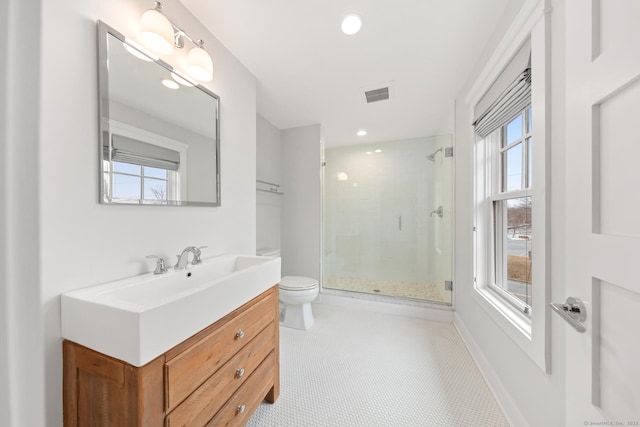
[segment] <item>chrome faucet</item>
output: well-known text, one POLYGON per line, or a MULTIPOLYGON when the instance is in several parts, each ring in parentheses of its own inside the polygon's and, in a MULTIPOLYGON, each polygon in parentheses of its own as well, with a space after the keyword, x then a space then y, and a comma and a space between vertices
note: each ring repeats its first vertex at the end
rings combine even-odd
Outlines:
POLYGON ((167 268, 166 268, 164 259, 162 257, 155 255, 147 255, 146 258, 149 259, 157 259, 156 267, 153 273, 157 275, 158 274, 164 274, 168 272, 167 268))
POLYGON ((184 249, 180 255, 176 255, 178 258, 178 260, 174 267, 175 270, 181 270, 185 269, 188 263, 189 253, 193 253, 193 258, 191 264, 196 265, 202 262, 201 259, 201 249, 208 247, 206 246, 197 247, 193 246, 189 246, 184 249))

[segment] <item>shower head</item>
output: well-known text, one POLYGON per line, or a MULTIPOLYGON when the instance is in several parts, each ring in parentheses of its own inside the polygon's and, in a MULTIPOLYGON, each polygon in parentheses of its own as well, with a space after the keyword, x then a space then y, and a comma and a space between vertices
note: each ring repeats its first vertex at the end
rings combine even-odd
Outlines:
POLYGON ((435 156, 438 152, 442 152, 443 148, 441 147, 436 150, 436 151, 431 154, 426 156, 427 159, 433 162, 435 162, 435 156))

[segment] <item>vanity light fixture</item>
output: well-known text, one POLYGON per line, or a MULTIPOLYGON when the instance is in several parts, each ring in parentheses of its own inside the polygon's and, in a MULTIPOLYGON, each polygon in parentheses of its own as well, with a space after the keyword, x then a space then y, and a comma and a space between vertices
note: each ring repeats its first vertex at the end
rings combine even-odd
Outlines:
POLYGON ((367 131, 363 129, 356 132, 357 136, 365 136, 367 135, 367 131))
POLYGON ((187 69, 188 74, 201 81, 212 81, 213 66, 211 57, 208 54, 203 48, 204 43, 202 40, 198 40, 197 45, 190 50, 188 54, 187 69))
POLYGON ((348 35, 353 35, 359 32, 362 26, 362 19, 360 15, 354 13, 350 13, 345 16, 342 22, 341 28, 344 33, 348 35))
POLYGON ((154 9, 149 9, 142 15, 140 25, 140 37, 149 48, 161 54, 170 54, 173 52, 174 38, 174 30, 173 26, 166 16, 161 12, 162 8, 161 3, 156 1, 154 9))
POLYGON ((203 47, 205 43, 201 40, 197 40, 191 37, 183 30, 170 21, 162 12, 162 4, 156 0, 154 9, 147 10, 142 16, 140 26, 140 35, 145 44, 151 49, 162 54, 168 54, 172 53, 174 48, 181 49, 185 47, 185 39, 189 40, 193 45, 187 56, 187 65, 186 70, 188 74, 198 81, 212 81, 213 69, 212 59, 203 47))

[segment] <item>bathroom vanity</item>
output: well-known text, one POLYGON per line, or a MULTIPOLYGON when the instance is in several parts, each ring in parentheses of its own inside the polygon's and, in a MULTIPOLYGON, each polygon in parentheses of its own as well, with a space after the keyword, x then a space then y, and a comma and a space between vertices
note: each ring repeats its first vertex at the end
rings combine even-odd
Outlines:
POLYGON ((195 426, 244 425, 262 401, 275 402, 279 393, 278 287, 274 286, 149 362, 139 367, 88 348, 69 340, 63 342, 64 426, 195 426))

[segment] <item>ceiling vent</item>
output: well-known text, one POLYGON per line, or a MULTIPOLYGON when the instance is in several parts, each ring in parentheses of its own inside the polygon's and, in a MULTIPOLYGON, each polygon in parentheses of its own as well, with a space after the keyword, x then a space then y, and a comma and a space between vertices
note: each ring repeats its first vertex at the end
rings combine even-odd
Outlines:
POLYGON ((372 89, 374 90, 364 91, 367 103, 369 103, 387 100, 389 99, 389 87, 382 87, 384 88, 372 89))

